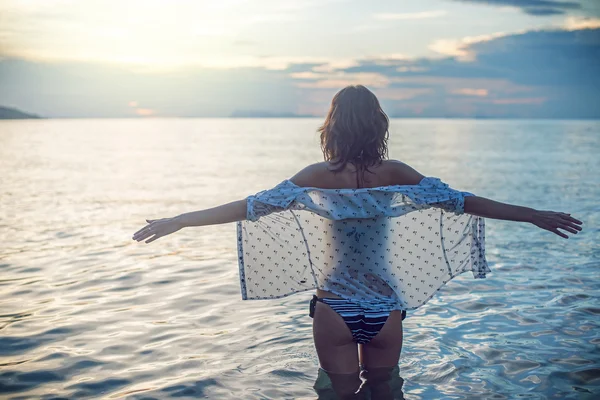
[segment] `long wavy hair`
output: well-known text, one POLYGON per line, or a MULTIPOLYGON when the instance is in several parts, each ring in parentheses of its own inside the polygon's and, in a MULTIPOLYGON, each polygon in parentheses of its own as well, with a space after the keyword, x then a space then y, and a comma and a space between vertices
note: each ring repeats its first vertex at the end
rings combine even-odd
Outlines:
POLYGON ((341 172, 349 162, 356 168, 358 175, 363 176, 365 171, 370 172, 369 167, 377 166, 388 157, 389 119, 381 107, 377 98, 369 89, 361 85, 348 86, 341 90, 333 97, 330 108, 324 123, 319 129, 322 152, 325 160, 330 162, 333 172, 341 172))

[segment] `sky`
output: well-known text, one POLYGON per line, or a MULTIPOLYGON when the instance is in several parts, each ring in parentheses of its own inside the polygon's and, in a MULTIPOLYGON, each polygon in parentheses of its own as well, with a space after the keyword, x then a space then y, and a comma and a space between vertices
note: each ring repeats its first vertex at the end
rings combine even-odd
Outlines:
POLYGON ((600 118, 600 0, 381 0, 374 2, 347 0, 0 0, 0 104, 49 117, 226 117, 237 111, 324 116, 334 93, 348 84, 363 84, 373 90, 391 117, 600 118))

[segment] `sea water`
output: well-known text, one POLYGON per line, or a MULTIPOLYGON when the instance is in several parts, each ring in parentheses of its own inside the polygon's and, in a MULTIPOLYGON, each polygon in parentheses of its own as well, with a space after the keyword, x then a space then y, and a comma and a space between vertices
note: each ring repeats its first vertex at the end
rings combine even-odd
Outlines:
MULTIPOLYGON (((0 397, 9 399, 92 398, 314 399, 318 365, 307 308, 312 293, 297 294, 280 300, 242 301, 239 287, 234 224, 185 229, 147 245, 130 240, 133 233, 145 225, 145 219, 168 217, 241 199, 281 182, 309 164, 323 160, 316 131, 319 119, 143 119, 135 120, 48 120, 0 122, 0 397)), ((492 272, 486 280, 475 280, 468 273, 452 281, 426 305, 410 313, 404 323, 404 345, 399 365, 405 399, 600 399, 600 228, 600 121, 459 120, 398 120, 391 120, 389 157, 404 161, 425 175, 438 177, 456 188, 497 200, 543 209, 568 212, 584 221, 584 231, 567 240, 529 224, 487 220, 487 256, 492 272)))

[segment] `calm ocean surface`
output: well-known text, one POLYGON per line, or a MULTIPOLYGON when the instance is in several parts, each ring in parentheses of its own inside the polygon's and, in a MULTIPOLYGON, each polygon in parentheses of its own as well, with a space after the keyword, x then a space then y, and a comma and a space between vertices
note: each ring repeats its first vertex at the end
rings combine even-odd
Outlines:
MULTIPOLYGON (((130 237, 150 218, 167 217, 232 201, 276 185, 308 164, 322 160, 315 130, 321 120, 149 119, 145 120, 52 120, 0 122, 0 397, 10 399, 107 398, 155 399, 178 398, 243 399, 316 399, 313 387, 318 369, 308 308, 311 293, 298 294, 279 300, 242 302, 239 287, 234 224, 187 229, 149 244, 133 242, 130 237)), ((525 224, 487 220, 487 255, 492 272, 486 280, 474 280, 467 273, 449 283, 432 301, 407 316, 400 368, 405 399, 600 399, 600 121, 392 120, 389 157, 405 161, 424 174, 439 177, 456 188, 498 200, 545 209, 570 212, 585 223, 583 232, 568 240, 525 224)))

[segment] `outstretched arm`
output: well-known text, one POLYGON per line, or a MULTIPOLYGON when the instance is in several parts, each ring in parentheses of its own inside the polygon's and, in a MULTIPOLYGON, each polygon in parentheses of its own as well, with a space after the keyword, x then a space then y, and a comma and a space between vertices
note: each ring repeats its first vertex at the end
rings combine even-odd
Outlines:
POLYGON ((140 241, 149 238, 145 243, 149 243, 159 238, 175 232, 185 227, 221 224, 238 221, 246 219, 246 213, 247 209, 246 200, 244 199, 208 209, 187 213, 171 218, 165 218, 157 220, 145 220, 149 223, 145 227, 138 231, 133 236, 133 240, 140 241))
POLYGON ((465 213, 488 218, 531 223, 541 228, 554 233, 564 238, 569 238, 566 234, 558 230, 559 229, 575 234, 583 229, 580 225, 583 223, 566 213, 550 211, 542 211, 530 208, 507 204, 476 196, 465 197, 464 209, 465 213))
POLYGON ((212 208, 188 213, 182 214, 174 218, 178 219, 182 227, 186 227, 212 225, 220 224, 239 221, 246 219, 247 205, 246 199, 243 199, 212 208))
MULTIPOLYGON (((247 200, 243 199, 212 208, 183 214, 176 217, 153 220, 147 219, 148 225, 138 231, 133 235, 132 239, 139 242, 146 239, 147 244, 162 237, 176 232, 185 227, 213 225, 245 220, 247 216, 247 200)), ((305 168, 293 177, 292 181, 297 184, 303 186, 317 186, 315 181, 316 173, 316 164, 305 168)))

